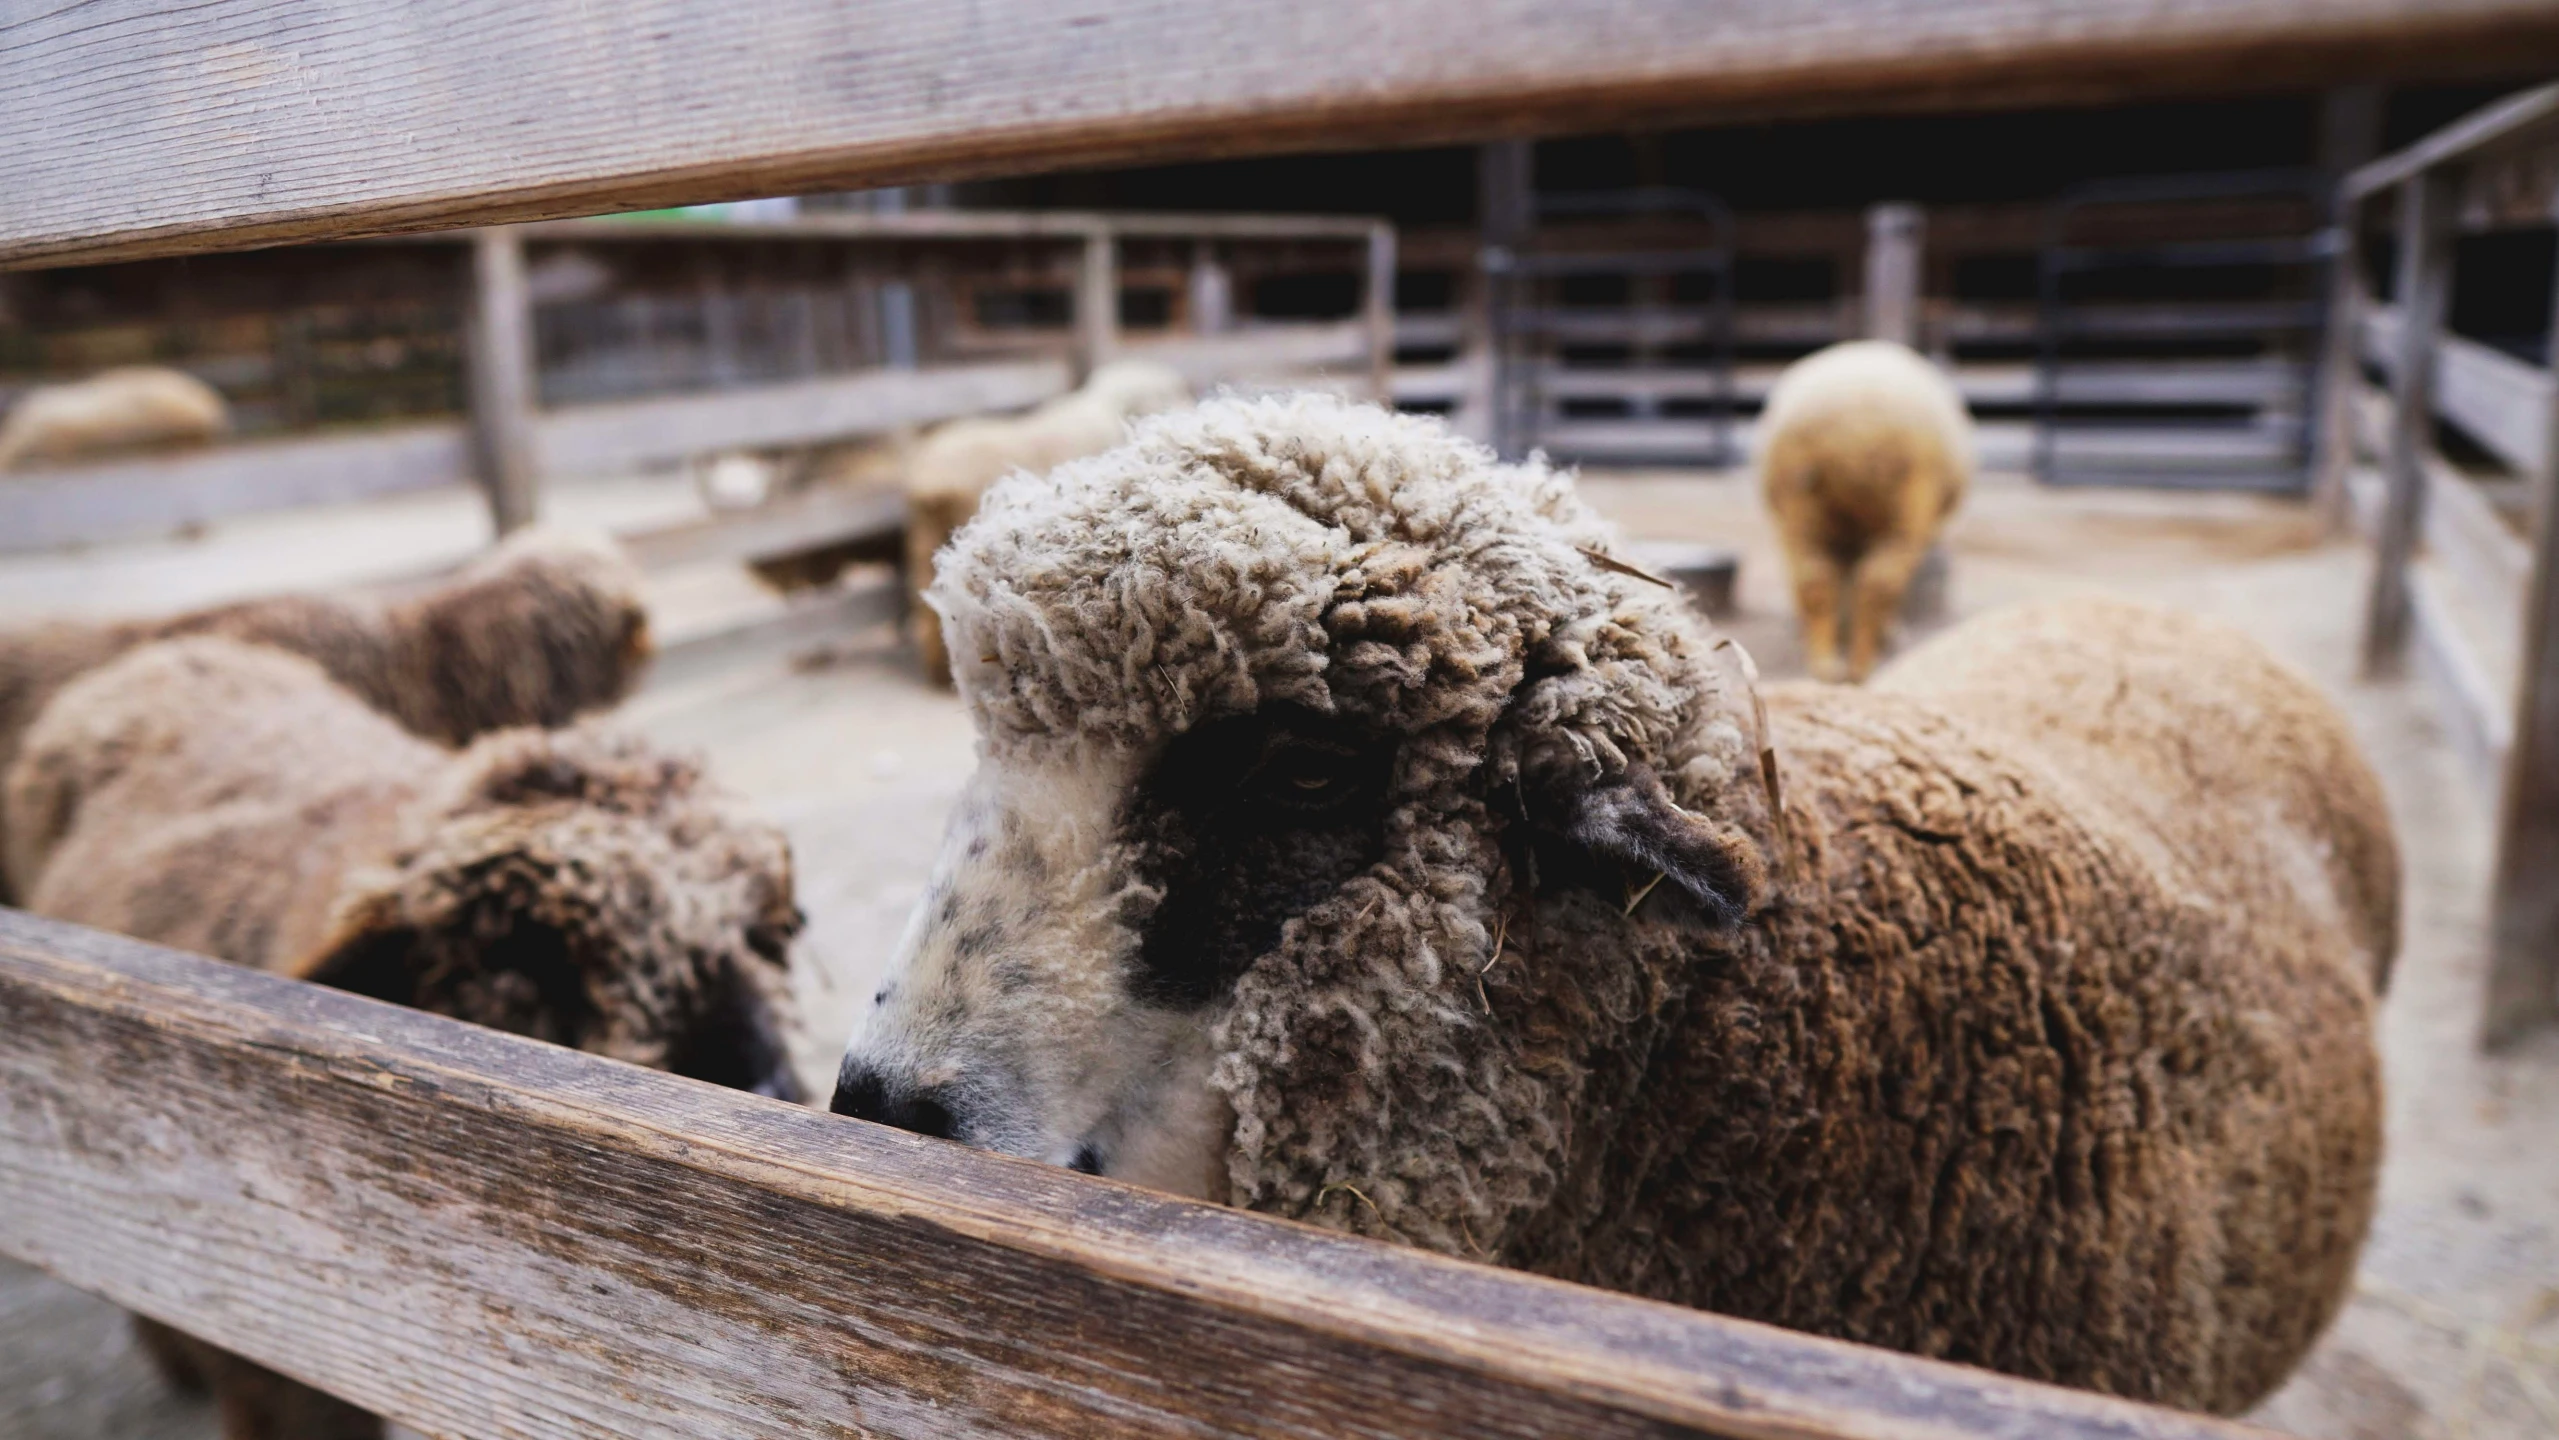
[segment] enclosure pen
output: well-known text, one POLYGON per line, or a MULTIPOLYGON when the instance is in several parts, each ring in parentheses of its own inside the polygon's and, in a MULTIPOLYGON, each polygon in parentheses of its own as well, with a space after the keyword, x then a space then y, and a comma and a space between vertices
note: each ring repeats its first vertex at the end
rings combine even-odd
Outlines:
POLYGON ((2335 293, 2331 326, 2358 337, 2357 355, 2388 379, 2387 396, 2372 391, 2355 365, 2331 365, 2323 410, 2340 429, 2323 481, 2374 537, 2376 556, 2365 630, 2366 669, 2386 673, 2413 650, 2451 715, 2457 740, 2502 807, 2490 910, 2490 981, 2481 1039, 2496 1046, 2559 1019, 2559 502, 2559 392, 2549 355, 2536 367, 2448 331, 2455 238, 2559 219, 2559 85, 2544 85, 2492 105, 2346 178, 2346 241, 2360 237, 2363 206, 2388 196, 2396 205, 2394 303, 2376 304, 2353 271, 2335 293), (2456 423, 2513 478, 2477 477, 2447 464, 2434 443, 2438 416, 2456 423), (2500 510, 2517 515, 2528 538, 2517 535, 2500 510))
MULTIPOLYGON (((959 1148, 12 912, 0 912, 0 1251, 409 1426, 479 1440, 596 1435, 1722 1436, 1753 1440, 2241 1436, 2243 1427, 1462 1263, 959 1148)), ((1227 4, 776 0, 750 6, 455 0, 426 23, 390 0, 214 0, 186 7, 99 0, 0 18, 0 78, 12 143, 0 151, 0 267, 31 267, 529 221, 642 207, 1128 162, 1517 135, 1574 126, 2167 96, 2231 83, 2301 85, 2559 61, 2559 7, 2546 0, 1838 0, 1437 0, 1227 4)), ((2520 723, 2510 729, 2509 868, 2548 865, 2559 767, 2559 633, 2551 562, 2559 505, 2542 503, 2520 723)), ((1063 389, 1071 364, 864 377, 880 406, 918 419, 1063 389)), ((627 445, 618 426, 521 425, 492 432, 503 518, 544 445, 627 445)), ((2511 883, 2503 912, 2523 968, 2553 951, 2549 895, 2511 883)), ((2391 558, 2459 523, 2454 505, 2400 497, 2391 558)), ((446 432, 403 440, 406 467, 447 464, 465 442, 446 432)), ((2379 190, 2473 153, 2442 145, 2368 182, 2379 190)), ((1382 369, 1387 304, 1372 284, 1359 353, 1382 369)), ((2448 356, 2418 309, 2396 354, 2448 356)), ((2392 487, 2422 484, 2423 448, 2397 444, 2392 487)), ((1394 266, 1392 235, 1361 230, 1370 273, 1394 266)), ((1086 296, 1108 283, 1110 253, 1085 252, 1086 296)), ((2548 472, 2548 384, 2540 379, 2536 453, 2548 472)), ((1088 308, 1087 358, 1114 340, 1088 308)), ((291 483, 334 494, 317 460, 291 483)), ((2422 638, 2427 589, 2408 588, 2422 638)))

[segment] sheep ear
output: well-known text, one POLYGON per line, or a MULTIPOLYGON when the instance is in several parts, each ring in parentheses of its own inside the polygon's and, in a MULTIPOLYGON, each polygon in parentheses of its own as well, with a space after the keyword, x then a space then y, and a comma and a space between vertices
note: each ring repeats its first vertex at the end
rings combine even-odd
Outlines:
POLYGON ((1669 890, 1711 928, 1727 929, 1742 922, 1760 893, 1765 872, 1755 844, 1742 830, 1680 808, 1651 769, 1637 766, 1615 775, 1551 786, 1539 807, 1540 853, 1551 880, 1593 888, 1625 903, 1630 911, 1652 891, 1669 890))

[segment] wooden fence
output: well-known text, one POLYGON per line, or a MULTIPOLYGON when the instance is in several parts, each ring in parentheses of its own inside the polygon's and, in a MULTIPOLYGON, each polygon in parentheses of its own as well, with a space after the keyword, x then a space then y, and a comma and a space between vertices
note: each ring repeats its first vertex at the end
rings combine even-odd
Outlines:
MULTIPOLYGON (((429 1432, 494 1440, 599 1434, 1732 1436, 1756 1440, 2238 1436, 2238 1427, 1727 1320, 1185 1202, 708 1087, 58 924, 0 916, 0 1250, 429 1432)), ((1201 7, 1148 0, 1060 8, 1037 0, 584 5, 455 0, 426 25, 390 3, 100 0, 0 20, 0 90, 14 106, 0 162, 0 264, 150 254, 1049 166, 1805 107, 2124 96, 2220 82, 2308 83, 2399 68, 2559 57, 2559 8, 2520 0, 2020 0, 1991 9, 1952 0, 1848 0, 1822 7, 1734 0, 1704 19, 1684 0, 1484 0, 1201 7)))
MULTIPOLYGON (((1392 365, 1391 303, 1396 247, 1390 224, 1349 217, 1034 212, 826 214, 768 223, 624 220, 563 221, 412 237, 407 242, 471 247, 467 422, 422 422, 344 434, 246 441, 191 455, 66 467, 13 476, 0 489, 0 554, 168 534, 230 516, 480 481, 502 532, 533 519, 543 478, 609 473, 731 450, 813 445, 966 415, 1022 409, 1070 388, 1079 373, 1117 354, 1161 360, 1199 386, 1329 377, 1380 393, 1392 365), (1013 241, 1065 248, 1076 257, 1071 334, 1059 348, 914 368, 887 367, 675 395, 545 406, 539 400, 526 255, 529 246, 740 245, 762 240, 841 245, 1013 241), (1194 323, 1178 334, 1125 336, 1118 322, 1119 254, 1125 241, 1321 245, 1345 249, 1362 282, 1359 314, 1343 321, 1194 323)), ((830 544, 847 537, 811 533, 810 544, 830 544)), ((738 524, 769 531, 763 518, 747 515, 738 524)))
MULTIPOLYGON (((2397 207, 2392 304, 2377 304, 2352 263, 2335 293, 2334 334, 2345 338, 2324 395, 2328 493, 2372 535, 2376 554, 2364 628, 2367 669, 2393 670, 2412 649, 2446 705, 2456 738, 2501 805, 2491 906, 2491 975, 2481 1035, 2493 1045, 2559 1018, 2559 498, 2559 389, 2546 352, 2538 366, 2448 332, 2456 240, 2461 234, 2559 222, 2559 83, 2521 93, 2356 171, 2346 181, 2345 236, 2360 237, 2362 206, 2385 197, 2397 207), (2436 441, 2438 421, 2449 421, 2489 463, 2476 471, 2450 464, 2436 441), (2386 393, 2364 381, 2365 365, 2387 382, 2386 393)), ((2545 344, 2559 346, 2559 315, 2546 317, 2545 344)))

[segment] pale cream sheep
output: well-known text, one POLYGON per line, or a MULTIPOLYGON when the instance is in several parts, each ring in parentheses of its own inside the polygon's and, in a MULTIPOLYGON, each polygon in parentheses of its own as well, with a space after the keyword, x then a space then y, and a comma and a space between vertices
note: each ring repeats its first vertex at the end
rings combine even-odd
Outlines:
POLYGON ((1789 366, 1771 391, 1759 424, 1761 481, 1793 577, 1809 669, 1819 678, 1863 680, 1880 658, 1885 633, 1923 559, 1967 488, 1976 463, 1972 421, 1954 384, 1923 356, 1893 341, 1857 341, 1830 346, 1789 366))
POLYGON ((131 452, 208 443, 231 432, 229 407, 212 387, 188 374, 161 367, 124 367, 107 370, 75 383, 34 387, 0 418, 0 472, 30 461, 63 463, 131 452))
POLYGON ((955 531, 975 514, 981 497, 995 481, 1016 470, 1042 474, 1057 465, 1107 451, 1122 442, 1129 418, 1183 407, 1192 398, 1186 381, 1172 368, 1150 361, 1126 360, 1099 366, 1079 390, 1053 399, 1022 416, 965 418, 937 427, 918 444, 906 472, 907 521, 906 548, 910 633, 926 675, 948 685, 951 671, 938 617, 921 600, 935 578, 934 558, 955 531))

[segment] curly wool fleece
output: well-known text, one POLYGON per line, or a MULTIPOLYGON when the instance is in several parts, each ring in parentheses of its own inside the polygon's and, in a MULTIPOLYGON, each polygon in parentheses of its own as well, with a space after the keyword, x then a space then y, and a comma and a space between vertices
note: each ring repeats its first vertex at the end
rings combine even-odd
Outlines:
POLYGON ((1787 802, 1782 845, 1754 765, 1744 696, 1720 676, 1709 631, 1670 595, 1603 562, 1609 532, 1543 465, 1507 466, 1431 421, 1304 396, 1214 403, 1145 424, 1121 451, 999 487, 947 556, 936 596, 990 765, 1046 759, 1128 774, 1189 727, 1279 701, 1351 717, 1398 737, 1382 860, 1296 914, 1213 1014, 1210 1083, 1233 1108, 1224 1179, 1232 1203, 1710 1309, 2170 1403, 2235 1410, 2272 1388, 2335 1311, 2368 1218, 2379 1142, 2369 976, 2387 962, 2397 865, 2377 787, 2331 708, 2243 639, 2150 610, 2088 603, 1973 624, 1909 658, 1873 693, 1772 688, 1787 802), (1731 855, 1748 919, 1720 929, 1609 870, 1546 878, 1516 833, 1536 796, 1649 776, 1731 855))

